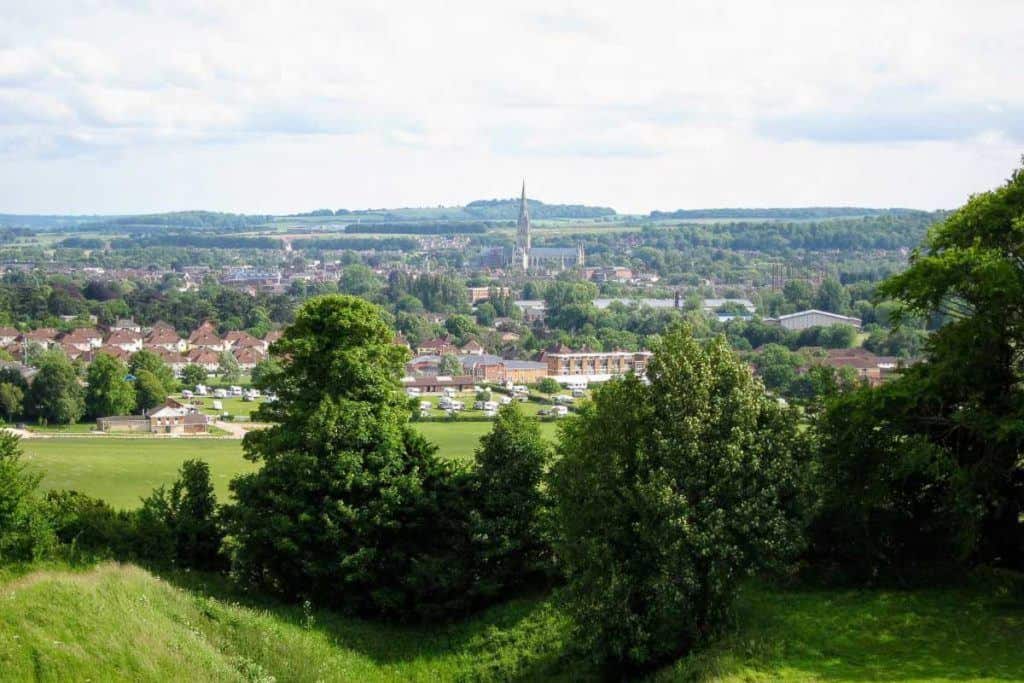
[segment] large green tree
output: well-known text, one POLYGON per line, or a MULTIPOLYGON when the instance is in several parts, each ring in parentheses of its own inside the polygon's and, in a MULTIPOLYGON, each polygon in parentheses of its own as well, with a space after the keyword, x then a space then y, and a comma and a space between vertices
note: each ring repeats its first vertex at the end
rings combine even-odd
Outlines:
POLYGON ((141 412, 153 409, 164 403, 167 397, 168 393, 162 382, 154 373, 147 369, 143 369, 138 372, 134 385, 136 400, 136 409, 141 412))
POLYGON ((565 572, 567 605, 577 627, 576 635, 599 659, 622 668, 643 667, 683 653, 724 624, 739 581, 754 570, 782 562, 800 548, 806 513, 806 475, 810 444, 797 428, 795 414, 772 399, 721 337, 703 346, 685 328, 672 331, 661 340, 647 370, 648 385, 632 375, 604 385, 561 427, 560 459, 553 468, 551 488, 555 502, 556 553, 565 572))
POLYGON ((207 380, 208 373, 205 368, 197 364, 193 363, 183 367, 181 379, 183 385, 187 388, 191 389, 200 384, 204 384, 207 380))
POLYGON ((230 484, 237 502, 229 512, 233 572, 242 579, 292 598, 305 597, 317 603, 402 618, 438 616, 468 600, 468 566, 471 562, 467 478, 435 455, 436 450, 409 427, 409 408, 400 383, 407 350, 392 343, 393 335, 377 306, 352 296, 328 295, 307 300, 274 348, 281 358, 281 371, 267 374, 260 388, 274 392, 278 400, 261 406, 259 416, 274 426, 248 433, 243 443, 246 458, 261 465, 257 472, 238 477, 230 484))
POLYGON ((129 361, 129 371, 137 377, 142 371, 148 371, 154 375, 163 388, 165 396, 173 391, 177 384, 173 371, 156 353, 145 349, 135 353, 129 361))
POLYGON ((116 415, 124 415, 130 413, 135 407, 135 390, 131 382, 127 379, 128 369, 123 362, 107 354, 99 354, 90 365, 87 374, 87 386, 85 400, 87 413, 93 417, 102 417, 116 415))
POLYGON ((77 422, 85 413, 84 392, 74 368, 65 355, 57 349, 44 352, 38 362, 38 370, 30 386, 29 405, 31 414, 50 423, 65 424, 77 422))
POLYGON ((908 435, 926 437, 930 443, 949 452, 957 468, 957 476, 968 479, 971 504, 976 501, 985 508, 974 534, 977 559, 1002 562, 1024 568, 1024 460, 1024 323, 1024 169, 1017 168, 1002 187, 975 196, 930 231, 922 247, 913 253, 908 269, 879 286, 879 296, 898 301, 902 307, 896 321, 910 317, 936 320, 941 324, 926 343, 927 363, 906 372, 876 413, 879 422, 908 435))

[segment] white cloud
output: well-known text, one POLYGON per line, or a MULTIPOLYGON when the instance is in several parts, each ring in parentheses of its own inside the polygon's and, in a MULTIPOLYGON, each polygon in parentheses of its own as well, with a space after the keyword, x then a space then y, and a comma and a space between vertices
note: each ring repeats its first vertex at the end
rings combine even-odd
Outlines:
POLYGON ((684 206, 848 203, 949 206, 1005 177, 1024 148, 1024 42, 1016 35, 1024 17, 1020 3, 740 3, 700 2, 579 3, 530 1, 503 5, 402 3, 381 4, 196 2, 172 3, 21 3, 0 17, 0 211, 137 211, 188 207, 289 212, 317 206, 368 206, 451 203, 513 193, 517 178, 527 174, 538 197, 555 201, 590 201, 636 211, 684 206))

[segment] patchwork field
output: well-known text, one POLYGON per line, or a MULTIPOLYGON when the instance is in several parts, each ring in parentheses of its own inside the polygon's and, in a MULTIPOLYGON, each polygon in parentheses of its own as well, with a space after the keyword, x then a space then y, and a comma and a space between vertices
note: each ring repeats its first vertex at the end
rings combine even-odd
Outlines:
MULTIPOLYGON (((50 489, 73 489, 105 500, 115 507, 128 508, 134 507, 157 486, 172 482, 182 462, 191 458, 199 458, 209 463, 218 498, 224 499, 228 494, 228 483, 238 473, 252 470, 255 466, 242 458, 240 441, 235 439, 197 439, 90 437, 24 439, 22 444, 27 464, 43 474, 43 487, 50 489)), ((471 458, 481 436, 491 429, 491 422, 427 422, 414 424, 431 442, 437 444, 443 457, 467 461, 471 458)), ((555 423, 541 423, 542 434, 553 440, 556 427, 555 423)))

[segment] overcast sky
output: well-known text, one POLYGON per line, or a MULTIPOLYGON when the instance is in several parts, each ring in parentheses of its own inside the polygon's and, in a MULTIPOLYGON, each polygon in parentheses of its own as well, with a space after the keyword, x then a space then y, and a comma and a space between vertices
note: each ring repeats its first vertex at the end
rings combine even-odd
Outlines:
POLYGON ((610 205, 621 211, 730 206, 845 205, 951 207, 1005 179, 1024 152, 1024 2, 831 3, 737 2, 374 2, 132 2, 0 0, 0 213, 122 213, 190 209, 280 213, 319 209, 463 204, 472 199, 513 196, 525 175, 531 195, 544 201, 610 205))

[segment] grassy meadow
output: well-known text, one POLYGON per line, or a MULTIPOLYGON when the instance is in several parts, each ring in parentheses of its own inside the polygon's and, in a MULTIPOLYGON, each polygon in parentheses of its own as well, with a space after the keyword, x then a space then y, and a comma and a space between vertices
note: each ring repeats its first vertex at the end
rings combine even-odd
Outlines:
MULTIPOLYGON (((193 457, 209 463, 218 498, 224 501, 228 494, 228 483, 236 474, 252 470, 255 466, 242 458, 241 441, 234 439, 120 437, 101 436, 80 437, 69 436, 58 438, 37 438, 22 440, 25 462, 43 475, 42 487, 49 489, 72 489, 103 499, 118 508, 133 508, 156 487, 173 481, 182 462, 193 457)), ((491 429, 491 422, 426 422, 414 424, 430 441, 438 445, 442 456, 463 461, 471 459, 481 436, 491 429)), ((542 434, 553 440, 556 425, 552 423, 541 423, 542 434)))
POLYGON ((193 457, 208 461, 218 498, 224 499, 228 493, 228 483, 236 474, 253 469, 253 465, 242 458, 240 441, 236 439, 189 439, 95 436, 78 438, 73 437, 26 439, 22 441, 25 463, 43 474, 42 487, 49 489, 74 489, 91 496, 98 497, 119 508, 133 508, 156 487, 173 481, 182 462, 193 457))
MULTIPOLYGON (((313 606, 285 605, 231 592, 219 577, 195 573, 155 575, 136 566, 110 563, 78 569, 50 565, 21 575, 0 576, 0 670, 3 680, 264 681, 313 681, 598 680, 597 671, 573 650, 569 622, 553 601, 542 597, 516 599, 454 624, 423 627, 390 625, 349 618, 313 606)), ((785 590, 751 581, 738 595, 735 629, 702 652, 648 675, 649 681, 949 681, 958 680, 1007 681, 1024 679, 1024 610, 1012 596, 1009 580, 989 575, 968 588, 914 591, 841 591, 785 590)))

